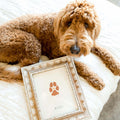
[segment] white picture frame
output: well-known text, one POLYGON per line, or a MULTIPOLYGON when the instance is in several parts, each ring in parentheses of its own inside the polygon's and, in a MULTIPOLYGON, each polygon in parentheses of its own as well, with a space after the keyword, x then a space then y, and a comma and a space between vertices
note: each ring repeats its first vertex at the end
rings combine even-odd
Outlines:
POLYGON ((79 83, 79 78, 77 74, 75 66, 72 58, 67 56, 56 59, 28 66, 21 69, 27 98, 30 114, 30 116, 31 120, 59 120, 73 118, 77 118, 81 119, 85 117, 90 117, 84 97, 82 90, 79 83))

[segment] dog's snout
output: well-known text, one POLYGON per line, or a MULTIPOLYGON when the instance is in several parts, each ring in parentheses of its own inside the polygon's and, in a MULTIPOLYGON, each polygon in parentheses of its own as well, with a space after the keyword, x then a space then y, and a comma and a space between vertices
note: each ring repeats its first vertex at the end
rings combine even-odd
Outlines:
POLYGON ((76 45, 73 45, 70 49, 71 53, 74 54, 78 54, 80 52, 80 48, 76 45))

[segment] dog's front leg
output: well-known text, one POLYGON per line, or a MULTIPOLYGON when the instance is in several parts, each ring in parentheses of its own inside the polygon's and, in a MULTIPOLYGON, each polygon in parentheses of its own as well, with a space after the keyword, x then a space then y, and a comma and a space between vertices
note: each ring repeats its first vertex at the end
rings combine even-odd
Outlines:
POLYGON ((74 61, 75 63, 78 74, 86 80, 87 80, 89 84, 90 84, 94 87, 99 90, 103 89, 105 85, 102 79, 95 73, 90 70, 90 68, 89 68, 83 63, 78 61, 74 61))
POLYGON ((109 52, 105 49, 101 47, 96 45, 94 48, 93 47, 91 52, 100 57, 105 64, 111 71, 114 75, 120 75, 120 63, 116 61, 110 52, 109 52))

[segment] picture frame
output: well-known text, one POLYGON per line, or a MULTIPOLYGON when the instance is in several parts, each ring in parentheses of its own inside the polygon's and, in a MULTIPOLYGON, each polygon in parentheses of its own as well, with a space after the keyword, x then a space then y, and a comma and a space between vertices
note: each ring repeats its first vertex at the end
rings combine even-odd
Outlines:
POLYGON ((63 57, 39 63, 25 67, 22 67, 21 70, 23 78, 26 94, 29 109, 30 117, 31 120, 61 120, 75 118, 78 120, 83 118, 90 117, 90 116, 81 87, 79 82, 79 78, 77 74, 75 66, 73 60, 73 58, 66 56, 67 57, 63 57))

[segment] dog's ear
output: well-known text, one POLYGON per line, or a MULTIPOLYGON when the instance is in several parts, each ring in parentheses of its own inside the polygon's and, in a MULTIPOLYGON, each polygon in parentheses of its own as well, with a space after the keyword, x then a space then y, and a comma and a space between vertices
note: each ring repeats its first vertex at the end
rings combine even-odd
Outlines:
POLYGON ((62 9, 56 16, 56 18, 54 20, 54 33, 55 37, 59 37, 59 29, 61 25, 61 21, 63 16, 64 16, 65 12, 65 9, 62 9))
POLYGON ((99 17, 96 15, 95 18, 96 23, 94 33, 94 40, 97 39, 98 35, 99 36, 101 28, 101 25, 99 17))

